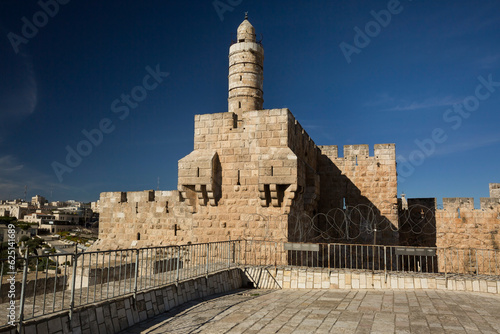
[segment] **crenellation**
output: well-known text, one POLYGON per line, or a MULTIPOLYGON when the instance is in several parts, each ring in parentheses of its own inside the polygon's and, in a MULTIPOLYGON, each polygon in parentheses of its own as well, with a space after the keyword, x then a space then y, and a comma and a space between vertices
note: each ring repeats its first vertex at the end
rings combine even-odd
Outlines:
POLYGON ((500 198, 494 198, 491 197, 487 198, 480 198, 480 204, 481 210, 496 210, 500 212, 500 198))
POLYGON ((500 198, 500 183, 491 183, 489 184, 490 196, 492 198, 500 198))
POLYGON ((369 157, 369 146, 367 145, 344 145, 344 158, 347 159, 352 159, 356 158, 360 159, 364 159, 369 157))
POLYGON ((474 198, 443 198, 443 209, 449 211, 457 211, 458 209, 473 210, 474 210, 474 198))

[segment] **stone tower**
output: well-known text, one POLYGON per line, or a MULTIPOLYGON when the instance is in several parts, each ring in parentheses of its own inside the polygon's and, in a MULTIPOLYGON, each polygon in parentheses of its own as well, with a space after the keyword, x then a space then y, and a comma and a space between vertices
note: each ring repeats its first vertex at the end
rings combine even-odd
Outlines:
POLYGON ((261 44, 256 39, 255 29, 248 20, 247 14, 244 20, 237 29, 237 42, 230 46, 229 57, 229 74, 228 78, 229 84, 228 111, 237 114, 240 119, 244 111, 263 110, 263 72, 264 50, 261 44))

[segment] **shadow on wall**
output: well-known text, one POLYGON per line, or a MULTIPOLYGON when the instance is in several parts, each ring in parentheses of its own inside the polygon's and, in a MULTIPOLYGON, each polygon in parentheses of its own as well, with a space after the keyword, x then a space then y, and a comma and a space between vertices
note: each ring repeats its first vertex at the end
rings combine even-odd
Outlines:
MULTIPOLYGON (((391 198, 375 203, 365 196, 360 188, 340 170, 328 156, 321 155, 319 173, 321 178, 320 197, 318 205, 319 212, 312 217, 301 214, 295 214, 300 210, 293 210, 290 215, 288 233, 288 240, 292 242, 308 242, 323 243, 340 242, 362 244, 378 244, 393 245, 398 244, 398 226, 396 200, 397 192, 393 194, 391 198)), ((385 191, 379 179, 374 176, 375 180, 368 190, 375 196, 385 191)))
POLYGON ((407 199, 405 204, 403 199, 398 199, 399 225, 399 235, 400 245, 405 246, 436 247, 436 198, 417 198, 415 199, 407 199))
POLYGON ((281 284, 277 281, 276 276, 276 269, 271 269, 268 267, 246 267, 243 272, 242 279, 242 288, 272 289, 282 289, 281 284))

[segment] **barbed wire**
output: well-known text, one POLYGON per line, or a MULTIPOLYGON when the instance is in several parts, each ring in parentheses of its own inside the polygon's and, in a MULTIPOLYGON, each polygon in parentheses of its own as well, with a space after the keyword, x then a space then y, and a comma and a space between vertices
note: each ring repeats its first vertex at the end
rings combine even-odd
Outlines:
MULTIPOLYGON (((245 237, 249 239, 256 239, 271 240, 282 239, 297 242, 351 242, 358 241, 371 242, 377 238, 387 238, 396 237, 404 244, 419 246, 430 246, 435 243, 437 234, 442 233, 457 234, 455 220, 461 218, 459 213, 454 211, 438 210, 420 205, 410 205, 406 208, 394 209, 390 217, 381 215, 379 210, 373 205, 359 204, 360 205, 332 209, 325 213, 318 213, 314 215, 309 215, 305 213, 276 215, 248 214, 242 217, 246 226, 245 237), (253 228, 249 228, 252 222, 259 222, 253 228), (438 220, 440 224, 439 229, 436 225, 438 220)), ((487 216, 486 212, 476 212, 472 217, 468 217, 468 237, 485 243, 487 241, 473 235, 475 233, 486 233, 495 234, 499 233, 500 225, 493 226, 484 223, 487 216)))

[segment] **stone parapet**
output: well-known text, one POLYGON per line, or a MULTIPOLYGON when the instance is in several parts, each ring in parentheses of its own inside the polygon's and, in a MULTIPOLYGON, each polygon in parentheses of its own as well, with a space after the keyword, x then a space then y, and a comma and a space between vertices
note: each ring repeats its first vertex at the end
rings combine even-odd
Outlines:
POLYGON ((400 273, 390 272, 386 274, 382 272, 338 270, 288 267, 249 267, 244 270, 246 281, 252 282, 259 288, 302 289, 390 289, 413 290, 438 290, 461 291, 500 294, 500 277, 448 275, 400 273))

